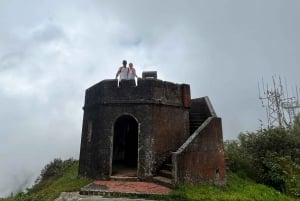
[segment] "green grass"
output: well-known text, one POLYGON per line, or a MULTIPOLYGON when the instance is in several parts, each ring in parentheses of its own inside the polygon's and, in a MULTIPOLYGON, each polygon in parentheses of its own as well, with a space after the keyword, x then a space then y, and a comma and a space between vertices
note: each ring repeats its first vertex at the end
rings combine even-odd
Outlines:
POLYGON ((78 162, 68 168, 61 177, 57 178, 51 178, 46 181, 41 183, 38 185, 36 185, 26 193, 20 193, 15 196, 11 198, 8 198, 2 200, 4 201, 52 201, 59 196, 60 193, 63 192, 77 191, 82 187, 86 185, 91 182, 89 180, 83 179, 77 177, 78 163, 78 162))
POLYGON ((228 173, 228 184, 222 187, 218 187, 210 185, 188 186, 182 186, 172 192, 172 194, 165 200, 180 201, 292 201, 296 199, 287 196, 275 190, 264 185, 258 184, 246 178, 243 178, 233 173, 228 173))
MULTIPOLYGON (((170 201, 292 201, 296 199, 287 196, 271 188, 254 182, 241 175, 232 173, 228 173, 228 184, 222 187, 218 187, 210 185, 188 186, 182 186, 172 192, 170 196, 161 196, 149 197, 149 199, 154 199, 170 201)), ((2 201, 53 201, 62 192, 78 191, 82 187, 88 184, 90 181, 83 179, 77 178, 78 162, 66 169, 63 175, 57 178, 50 178, 34 186, 26 193, 20 193, 13 197, 4 199, 0 199, 2 201)))

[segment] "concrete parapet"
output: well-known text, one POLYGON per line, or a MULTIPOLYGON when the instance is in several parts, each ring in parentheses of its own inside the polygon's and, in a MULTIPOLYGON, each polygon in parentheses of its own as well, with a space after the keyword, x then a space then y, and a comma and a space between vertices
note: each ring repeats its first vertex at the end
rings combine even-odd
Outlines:
POLYGON ((135 80, 133 79, 129 79, 131 80, 123 80, 119 82, 119 87, 123 87, 121 88, 128 87, 135 87, 136 85, 135 80))
POLYGON ((177 151, 172 153, 173 174, 174 178, 174 185, 183 184, 188 184, 211 183, 218 185, 222 185, 226 184, 226 167, 224 157, 224 152, 221 119, 216 117, 209 117, 187 140, 177 151))
POLYGON ((90 107, 94 105, 101 104, 127 103, 144 104, 162 104, 175 106, 180 107, 190 107, 191 102, 190 97, 190 88, 188 84, 177 84, 170 82, 163 81, 158 79, 143 79, 139 78, 137 81, 137 85, 135 85, 135 80, 122 80, 119 84, 117 79, 104 80, 100 82, 86 90, 85 104, 84 107, 90 107))

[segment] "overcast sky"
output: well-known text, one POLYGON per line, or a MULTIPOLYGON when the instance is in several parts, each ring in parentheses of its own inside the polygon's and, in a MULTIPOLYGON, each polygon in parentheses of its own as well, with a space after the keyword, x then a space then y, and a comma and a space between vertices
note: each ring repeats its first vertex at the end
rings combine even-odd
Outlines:
POLYGON ((287 80, 290 87, 300 86, 300 0, 169 0, 121 0, 117 1, 85 0, 0 0, 0 138, 0 197, 31 185, 46 163, 58 157, 65 159, 71 157, 78 158, 79 153, 85 89, 102 80, 114 78, 116 71, 124 58, 133 63, 139 76, 146 70, 154 70, 158 72, 158 78, 167 81, 190 84, 192 98, 209 96, 218 116, 222 118, 224 139, 235 139, 241 131, 256 131, 260 127, 259 119, 265 120, 265 112, 259 101, 257 84, 263 77, 265 81, 271 83, 272 75, 279 75, 287 80))

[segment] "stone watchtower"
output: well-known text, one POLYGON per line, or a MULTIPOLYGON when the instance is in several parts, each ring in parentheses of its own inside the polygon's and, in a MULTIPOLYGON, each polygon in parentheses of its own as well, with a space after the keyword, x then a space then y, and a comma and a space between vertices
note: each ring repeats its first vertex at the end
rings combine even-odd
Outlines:
POLYGON ((136 86, 135 80, 126 80, 119 84, 117 79, 104 80, 86 90, 80 155, 79 166, 79 175, 95 179, 109 179, 115 176, 128 176, 142 180, 160 180, 161 172, 169 171, 167 183, 174 185, 187 183, 192 184, 206 182, 224 184, 226 180, 223 144, 222 136, 221 119, 217 117, 208 98, 207 97, 195 99, 190 99, 190 87, 186 84, 177 84, 157 79, 156 72, 143 72, 143 78, 138 78, 136 86))

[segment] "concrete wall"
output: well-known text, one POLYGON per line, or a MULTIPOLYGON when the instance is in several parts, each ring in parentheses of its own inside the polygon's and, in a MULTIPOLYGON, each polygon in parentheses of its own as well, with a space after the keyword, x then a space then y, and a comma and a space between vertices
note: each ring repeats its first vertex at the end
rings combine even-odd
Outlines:
POLYGON ((165 161, 171 156, 171 152, 176 151, 186 140, 189 136, 189 125, 188 110, 180 108, 168 107, 153 107, 153 116, 156 118, 153 118, 153 148, 152 148, 154 155, 154 159, 155 163, 153 172, 156 172, 165 161))
POLYGON ((176 152, 172 153, 172 157, 174 181, 175 185, 182 184, 190 184, 209 183, 213 183, 218 185, 222 185, 226 183, 226 169, 224 157, 224 152, 221 119, 217 117, 209 117, 194 133, 176 152))
POLYGON ((137 174, 140 179, 146 179, 151 178, 165 161, 172 154, 173 172, 175 184, 196 184, 204 182, 219 184, 224 184, 226 180, 223 140, 221 119, 217 117, 208 97, 198 98, 191 101, 189 85, 183 84, 176 84, 155 79, 137 79, 137 85, 133 80, 120 83, 115 79, 102 81, 86 90, 82 131, 81 145, 79 165, 79 175, 97 179, 106 179, 111 175, 112 169, 112 161, 114 126, 117 119, 123 115, 129 115, 137 121, 138 125, 138 155, 137 174), (197 130, 190 137, 189 128, 191 111, 207 118, 197 130))
POLYGON ((189 85, 183 84, 176 84, 155 79, 138 79, 137 86, 133 80, 122 82, 119 85, 117 79, 105 80, 97 84, 86 90, 81 145, 79 167, 79 175, 88 177, 101 179, 109 177, 111 173, 113 140, 113 130, 115 121, 122 115, 129 115, 136 119, 139 125, 138 140, 138 177, 145 179, 152 176, 171 151, 175 151, 187 138, 189 134, 189 124, 188 111, 190 104, 190 96, 189 85))
POLYGON ((133 104, 138 103, 153 103, 183 107, 181 106, 190 107, 190 90, 189 85, 185 84, 177 84, 156 79, 143 79, 139 78, 136 86, 134 80, 127 80, 120 82, 124 84, 120 84, 118 87, 118 79, 104 80, 91 87, 86 90, 85 103, 84 108, 99 104, 116 103, 129 103, 133 104))

